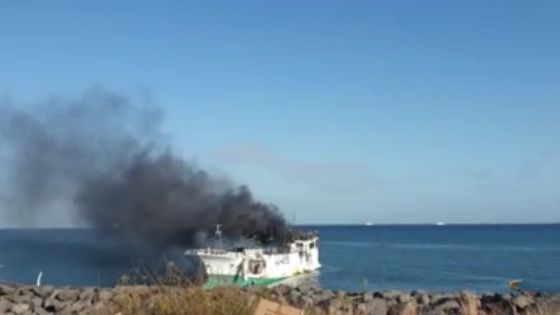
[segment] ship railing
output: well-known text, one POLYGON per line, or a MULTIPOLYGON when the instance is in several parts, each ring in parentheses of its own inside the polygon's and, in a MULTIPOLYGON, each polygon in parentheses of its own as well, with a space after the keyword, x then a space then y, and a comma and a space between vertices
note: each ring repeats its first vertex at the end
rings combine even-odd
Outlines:
POLYGON ((223 255, 233 252, 222 249, 210 248, 203 248, 205 249, 200 249, 188 250, 184 253, 192 255, 203 254, 223 255))

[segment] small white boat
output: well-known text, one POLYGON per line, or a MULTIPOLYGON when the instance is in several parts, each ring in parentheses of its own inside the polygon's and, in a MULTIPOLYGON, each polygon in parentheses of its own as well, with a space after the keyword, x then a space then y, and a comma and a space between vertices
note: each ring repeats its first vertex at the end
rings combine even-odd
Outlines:
POLYGON ((444 222, 440 222, 442 221, 436 223, 437 226, 443 226, 447 224, 444 222))
MULTIPOLYGON (((270 247, 205 248, 185 251, 185 256, 199 257, 205 267, 208 278, 204 286, 211 287, 233 284, 241 286, 270 286, 280 283, 288 278, 315 271, 321 267, 319 262, 318 237, 316 233, 297 233, 293 240, 281 245, 270 247)), ((220 236, 221 232, 218 225, 215 235, 220 236)))

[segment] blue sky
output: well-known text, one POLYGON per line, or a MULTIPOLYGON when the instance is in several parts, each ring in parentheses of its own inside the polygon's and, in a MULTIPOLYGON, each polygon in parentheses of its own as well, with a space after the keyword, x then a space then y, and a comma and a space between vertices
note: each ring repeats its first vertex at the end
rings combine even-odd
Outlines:
POLYGON ((129 95, 147 92, 166 110, 165 129, 181 154, 216 173, 226 174, 239 183, 247 183, 259 198, 279 205, 289 219, 301 223, 413 223, 442 221, 461 223, 494 222, 559 222, 560 214, 560 3, 554 1, 263 1, 4 1, 0 6, 0 95, 19 101, 36 101, 51 95, 77 95, 95 85, 129 95))

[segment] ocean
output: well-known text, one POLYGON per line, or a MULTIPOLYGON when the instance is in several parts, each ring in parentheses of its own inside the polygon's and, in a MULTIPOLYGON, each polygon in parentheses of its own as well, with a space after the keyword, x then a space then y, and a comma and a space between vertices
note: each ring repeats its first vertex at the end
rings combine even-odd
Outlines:
MULTIPOLYGON (((522 288, 535 291, 560 292, 560 225, 375 225, 371 226, 307 226, 303 228, 317 230, 320 236, 319 250, 322 268, 312 279, 325 289, 354 291, 371 290, 425 290, 446 292, 465 289, 481 293, 507 291, 507 282, 512 279, 522 279, 522 288)), ((68 285, 113 285, 125 274, 147 274, 165 261, 173 261, 178 265, 188 267, 190 263, 181 256, 183 249, 179 248, 163 252, 143 250, 120 243, 93 230, 83 229, 0 229, 0 280, 33 284, 41 271, 41 284, 68 285)))

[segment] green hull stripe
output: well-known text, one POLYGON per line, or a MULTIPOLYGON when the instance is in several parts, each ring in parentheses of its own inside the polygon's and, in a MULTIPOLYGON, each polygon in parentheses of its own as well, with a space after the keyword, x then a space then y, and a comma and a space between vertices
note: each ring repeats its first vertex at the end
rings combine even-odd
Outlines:
POLYGON ((234 285, 242 287, 259 286, 264 287, 271 286, 279 283, 286 278, 250 278, 246 280, 243 280, 242 277, 236 276, 216 276, 210 275, 206 282, 204 283, 203 287, 208 289, 216 287, 223 286, 234 285))

